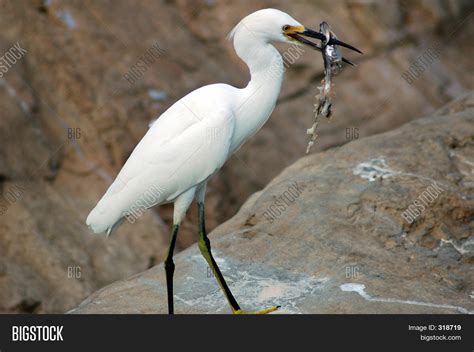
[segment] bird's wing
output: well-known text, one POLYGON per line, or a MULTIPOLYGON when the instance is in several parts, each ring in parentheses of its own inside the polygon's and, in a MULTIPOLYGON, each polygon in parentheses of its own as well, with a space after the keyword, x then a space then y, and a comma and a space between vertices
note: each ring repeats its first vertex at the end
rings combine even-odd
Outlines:
POLYGON ((177 136, 161 147, 159 151, 151 158, 149 169, 151 173, 158 169, 167 180, 160 178, 161 184, 169 187, 166 192, 167 196, 166 200, 171 200, 191 187, 200 183, 212 175, 223 166, 228 157, 235 125, 234 113, 229 109, 218 110, 215 105, 212 110, 207 111, 207 116, 185 129, 177 136))
POLYGON ((194 116, 185 103, 179 101, 174 104, 156 120, 135 148, 120 171, 115 180, 106 192, 105 196, 110 196, 119 192, 132 180, 148 167, 151 161, 156 158, 164 152, 170 143, 176 143, 175 140, 189 128, 201 121, 194 116))
MULTIPOLYGON (((96 212, 89 222, 93 222, 93 218, 102 218, 101 223, 105 222, 110 223, 117 220, 135 204, 143 201, 147 192, 152 192, 154 197, 145 204, 147 208, 154 205, 170 201, 193 186, 205 180, 217 171, 227 160, 235 124, 232 109, 222 104, 210 103, 192 104, 188 100, 188 104, 180 106, 179 101, 156 121, 132 153, 115 180, 94 210, 96 212)), ((96 227, 101 228, 106 225, 96 227)))

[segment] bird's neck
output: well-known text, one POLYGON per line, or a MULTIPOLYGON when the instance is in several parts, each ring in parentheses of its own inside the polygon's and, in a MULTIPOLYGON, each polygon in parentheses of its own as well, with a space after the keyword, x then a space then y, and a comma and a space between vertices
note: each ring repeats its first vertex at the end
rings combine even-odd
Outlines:
POLYGON ((273 45, 267 43, 262 46, 259 46, 244 60, 249 67, 251 78, 246 90, 251 93, 256 93, 262 89, 271 94, 275 102, 279 94, 284 74, 284 66, 282 57, 278 51, 273 45))
POLYGON ((282 56, 274 46, 266 42, 256 40, 240 40, 237 36, 234 41, 234 45, 238 56, 246 63, 249 69, 251 78, 247 86, 241 90, 241 99, 239 99, 239 104, 236 108, 236 114, 237 118, 236 125, 236 139, 233 144, 235 150, 247 139, 259 130, 268 119, 274 109, 277 99, 279 95, 284 74, 284 68, 282 56))

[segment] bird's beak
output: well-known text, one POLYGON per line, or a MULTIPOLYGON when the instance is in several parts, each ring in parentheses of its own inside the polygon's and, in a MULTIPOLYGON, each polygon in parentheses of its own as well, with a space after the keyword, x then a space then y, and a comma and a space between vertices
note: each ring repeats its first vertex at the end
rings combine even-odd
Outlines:
POLYGON ((330 38, 329 42, 326 43, 326 37, 324 34, 302 26, 288 26, 289 28, 285 32, 286 35, 293 39, 313 48, 313 49, 321 51, 323 46, 330 45, 337 45, 345 47, 355 51, 361 54, 363 53, 360 50, 354 47, 335 38, 330 38), (303 36, 314 38, 321 40, 321 46, 306 39, 303 36))
POLYGON ((299 34, 309 37, 314 38, 321 40, 324 45, 336 45, 345 47, 362 54, 362 51, 349 44, 343 42, 335 38, 331 37, 328 43, 325 43, 326 39, 326 37, 323 33, 317 32, 313 30, 308 28, 304 28, 304 31, 299 34))

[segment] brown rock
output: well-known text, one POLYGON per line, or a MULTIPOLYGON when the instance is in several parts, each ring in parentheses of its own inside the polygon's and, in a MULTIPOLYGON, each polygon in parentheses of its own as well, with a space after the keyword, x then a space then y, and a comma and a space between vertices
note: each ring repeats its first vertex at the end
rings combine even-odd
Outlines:
MULTIPOLYGON (((243 309, 255 310, 279 304, 283 313, 466 313, 474 311, 473 293, 474 285, 474 186, 463 181, 465 174, 464 164, 472 165, 474 158, 474 92, 457 101, 457 106, 466 106, 463 111, 415 120, 394 131, 358 140, 341 147, 305 157, 286 169, 261 191, 251 196, 234 217, 212 232, 211 241, 220 265, 243 309), (406 212, 414 202, 423 202, 425 208, 411 218, 406 212), (427 200, 420 197, 431 187, 438 187, 437 195, 427 200), (287 199, 283 206, 275 201, 287 199)), ((147 271, 99 290, 74 309, 72 313, 166 313, 166 286, 163 266, 159 265, 147 271)), ((208 277, 206 263, 200 256, 197 247, 193 245, 176 256, 175 293, 175 310, 179 313, 213 313, 230 312, 224 298, 213 278, 208 277)))
MULTIPOLYGON (((0 207, 9 209, 0 218, 0 291, 0 311, 61 312, 74 306, 84 297, 102 286, 145 269, 161 260, 167 247, 171 214, 170 205, 149 213, 132 226, 125 226, 107 242, 90 234, 84 223, 87 214, 107 188, 134 147, 147 130, 148 123, 186 93, 205 84, 223 82, 243 86, 248 80, 246 68, 236 56, 225 36, 242 17, 262 7, 277 7, 289 13, 306 25, 314 27, 326 19, 340 37, 362 49, 365 56, 350 56, 358 63, 358 68, 345 70, 336 80, 335 116, 331 123, 322 123, 314 152, 348 142, 346 133, 357 131, 361 137, 395 128, 417 116, 430 113, 474 85, 471 37, 474 27, 467 15, 472 13, 472 1, 426 2, 399 1, 389 5, 381 2, 287 1, 142 1, 132 4, 126 1, 0 1, 0 54, 18 42, 28 51, 26 55, 0 79, 0 184, 3 194, 0 207), (439 45, 444 49, 411 85, 401 76, 420 55, 439 45), (135 64, 157 44, 161 54, 149 62, 144 73, 137 73, 135 64), (67 279, 67 270, 79 266, 83 271, 80 279, 67 279), (20 192, 20 196, 7 200, 9 191, 20 192)), ((237 153, 211 182, 207 197, 208 223, 210 230, 232 216, 250 195, 263 187, 283 169, 303 156, 307 141, 305 131, 311 124, 313 104, 322 71, 320 55, 307 51, 288 67, 280 102, 268 124, 237 153)), ((178 250, 188 246, 196 240, 196 209, 192 208, 179 238, 178 250)), ((462 170, 462 182, 470 186, 473 180, 460 152, 456 157, 462 170)), ((453 216, 463 218, 467 215, 453 209, 453 216)), ((429 245, 436 244, 426 236, 429 245)))

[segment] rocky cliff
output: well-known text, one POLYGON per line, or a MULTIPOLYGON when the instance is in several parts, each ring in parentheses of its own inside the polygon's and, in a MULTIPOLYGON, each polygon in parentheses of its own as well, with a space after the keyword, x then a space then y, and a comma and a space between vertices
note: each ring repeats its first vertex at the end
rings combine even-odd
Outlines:
MULTIPOLYGON (((134 147, 147 130, 148 123, 186 93, 205 84, 223 82, 243 86, 248 79, 247 70, 235 55, 225 35, 242 17, 262 7, 276 7, 291 14, 303 23, 316 28, 322 20, 328 21, 339 37, 363 50, 364 56, 350 56, 358 63, 358 68, 349 68, 336 78, 336 97, 334 103, 334 119, 329 123, 321 123, 315 152, 359 138, 392 129, 416 117, 429 114, 474 85, 472 1, 282 1, 190 1, 118 1, 0 0, 0 57, 18 43, 26 52, 0 77, 0 189, 0 312, 62 312, 73 307, 90 293, 110 283, 151 267, 161 261, 168 243, 171 208, 167 206, 149 212, 133 225, 125 225, 109 240, 92 236, 83 223, 87 214, 110 184, 134 147)), ((286 78, 278 106, 268 124, 232 158, 210 184, 207 197, 208 223, 210 230, 232 216, 251 194, 261 189, 285 167, 300 159, 308 143, 304 132, 311 124, 314 99, 322 74, 320 54, 307 51, 287 56, 286 78)), ((178 239, 178 250, 187 247, 196 240, 196 211, 193 207, 178 239)))
MULTIPOLYGON (((361 139, 328 151, 302 158, 273 179, 263 190, 252 195, 233 218, 217 228, 210 237, 219 263, 243 309, 254 310, 280 304, 282 313, 474 313, 474 93, 461 98, 429 117, 419 119, 391 132, 361 139)), ((158 265, 149 270, 99 290, 74 309, 73 313, 166 313, 166 287, 163 265, 158 265)), ((226 301, 194 244, 176 256, 175 308, 178 313, 216 313, 229 312, 226 301)))

